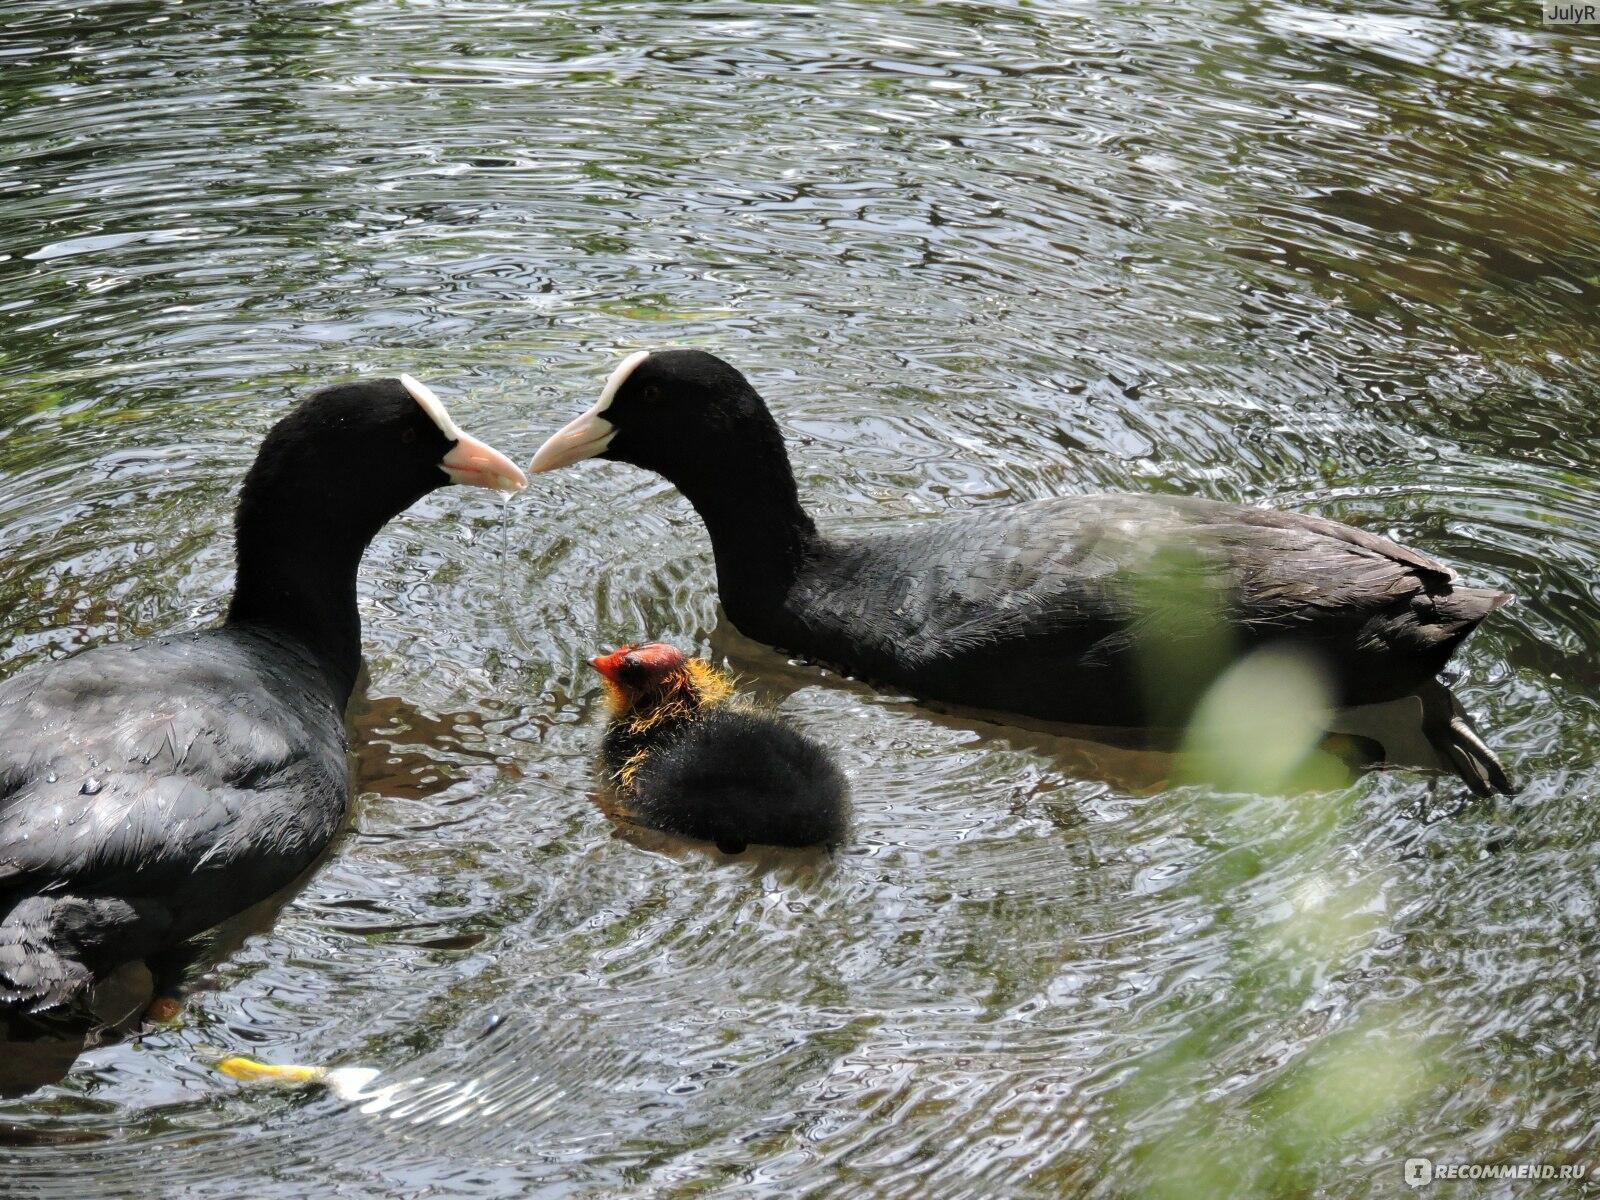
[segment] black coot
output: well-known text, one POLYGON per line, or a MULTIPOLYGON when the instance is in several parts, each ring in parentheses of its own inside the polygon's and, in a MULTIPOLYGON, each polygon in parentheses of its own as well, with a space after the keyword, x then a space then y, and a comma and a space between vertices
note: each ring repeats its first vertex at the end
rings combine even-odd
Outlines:
POLYGON ((60 662, 41 664, 0 683, 0 1011, 42 1012, 76 999, 96 977, 125 962, 148 960, 166 1012, 186 959, 182 942, 289 884, 324 849, 340 824, 348 794, 342 715, 359 668, 360 640, 355 577, 365 546, 386 522, 431 490, 450 482, 514 491, 526 483, 521 471, 497 451, 461 433, 429 389, 406 377, 338 385, 308 397, 271 429, 243 483, 236 518, 237 580, 226 622, 214 629, 92 649, 60 662))
POLYGON ((849 817, 846 779, 824 749, 772 715, 759 711, 737 696, 732 679, 702 660, 688 658, 669 644, 625 646, 590 661, 606 681, 612 717, 602 743, 601 758, 610 792, 626 816, 640 825, 714 843, 727 853, 738 853, 752 843, 796 847, 838 845, 846 835, 849 817))
POLYGON ((1476 793, 1510 789, 1505 772, 1436 675, 1479 621, 1511 598, 1504 592, 1459 586, 1453 569, 1385 538, 1321 518, 1197 499, 1117 494, 1062 497, 915 525, 874 537, 840 538, 821 534, 800 503, 782 435, 762 399, 736 369, 707 352, 680 350, 633 354, 615 369, 596 404, 548 439, 530 466, 541 472, 594 456, 630 463, 666 476, 694 506, 710 533, 722 603, 733 624, 746 635, 928 699, 1057 721, 1126 726, 1179 723, 1226 662, 1265 643, 1285 643, 1313 652, 1329 674, 1337 703, 1353 706, 1418 695, 1430 741, 1476 793))

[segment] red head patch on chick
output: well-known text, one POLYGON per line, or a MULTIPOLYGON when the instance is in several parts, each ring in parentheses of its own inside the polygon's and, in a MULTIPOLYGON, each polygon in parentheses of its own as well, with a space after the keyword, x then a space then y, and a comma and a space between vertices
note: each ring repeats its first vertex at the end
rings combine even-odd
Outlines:
POLYGON ((632 691, 640 690, 682 668, 686 661, 685 655, 675 647, 664 643, 654 642, 637 646, 623 645, 607 655, 597 655, 589 660, 607 681, 620 688, 632 691))
POLYGON ((590 662, 605 680, 613 715, 630 714, 635 723, 648 724, 723 703, 733 695, 733 680, 702 660, 688 658, 683 652, 665 643, 654 642, 637 645, 623 645, 609 654, 592 657, 590 662))

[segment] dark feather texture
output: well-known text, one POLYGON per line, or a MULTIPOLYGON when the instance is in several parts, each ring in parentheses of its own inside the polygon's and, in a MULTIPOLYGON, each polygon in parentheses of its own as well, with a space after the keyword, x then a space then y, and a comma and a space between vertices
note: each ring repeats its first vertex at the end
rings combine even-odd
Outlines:
POLYGON ((314 861, 340 826, 348 796, 342 716, 360 660, 354 577, 363 549, 384 522, 446 479, 439 462, 453 444, 397 380, 384 380, 321 391, 294 410, 268 434, 243 489, 236 530, 239 573, 228 622, 218 629, 92 649, 62 662, 41 664, 0 683, 0 1010, 43 1011, 72 1002, 97 976, 124 962, 149 958, 273 894, 314 861))
MULTIPOLYGON (((734 694, 731 679, 703 662, 675 655, 661 664, 628 657, 627 647, 594 663, 607 677, 613 711, 600 751, 608 788, 629 819, 647 827, 714 843, 727 852, 739 852, 749 844, 797 847, 837 845, 847 836, 850 810, 846 779, 826 751, 775 716, 755 709, 734 694)), ((669 649, 656 643, 641 650, 669 649)))
POLYGON ((739 622, 744 632, 926 697, 1051 720, 1132 726, 1182 717, 1222 666, 1257 645, 1287 641, 1315 651, 1331 673, 1343 704, 1373 703, 1409 693, 1434 676, 1484 615, 1506 600, 1502 593, 1454 587, 1449 569, 1378 537, 1314 518, 1199 500, 1155 496, 1093 495, 1040 501, 979 514, 935 521, 869 540, 816 541, 781 604, 739 622), (1183 674, 1184 663, 1207 668, 1183 674))
POLYGON ((837 539, 820 534, 800 503, 781 434, 761 398, 737 370, 704 351, 663 351, 622 368, 599 417, 609 434, 592 453, 659 472, 679 488, 701 516, 711 537, 721 599, 731 621, 747 636, 927 699, 1056 721, 1125 726, 1181 724, 1218 673, 1245 651, 1285 642, 1318 658, 1344 706, 1374 703, 1415 693, 1431 682, 1480 620, 1511 598, 1505 593, 1459 586, 1454 570, 1387 538, 1317 517, 1197 499, 1134 495, 1071 496, 930 521, 872 537, 837 539))
POLYGON ((334 696, 317 661, 295 642, 260 631, 224 629, 125 646, 105 646, 18 676, 0 686, 0 758, 14 787, 0 805, 0 895, 13 901, 0 926, 0 1002, 44 1009, 65 1001, 91 976, 197 933, 276 890, 311 862, 333 835, 343 814, 346 792, 341 697, 334 696))
POLYGON ((752 843, 797 847, 838 845, 847 837, 849 809, 845 779, 824 749, 781 722, 758 712, 723 708, 665 731, 639 764, 627 797, 630 816, 645 826, 716 844, 734 854, 752 843))

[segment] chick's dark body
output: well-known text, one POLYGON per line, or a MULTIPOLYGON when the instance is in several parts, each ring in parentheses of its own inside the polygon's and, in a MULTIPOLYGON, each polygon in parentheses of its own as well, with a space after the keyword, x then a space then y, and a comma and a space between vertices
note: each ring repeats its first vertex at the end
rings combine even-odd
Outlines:
POLYGON ((715 844, 736 853, 750 843, 795 847, 839 845, 847 835, 850 811, 846 780, 825 749, 776 717, 753 708, 733 694, 732 680, 700 660, 687 661, 673 648, 657 643, 637 649, 627 647, 592 662, 608 678, 613 714, 601 744, 600 757, 608 789, 628 818, 640 825, 715 844))

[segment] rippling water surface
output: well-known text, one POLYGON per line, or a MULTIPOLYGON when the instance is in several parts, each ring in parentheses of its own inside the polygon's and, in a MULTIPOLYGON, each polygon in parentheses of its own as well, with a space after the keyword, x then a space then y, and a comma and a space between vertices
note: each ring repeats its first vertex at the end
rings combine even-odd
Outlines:
POLYGON ((1519 596, 1461 654, 1462 694, 1526 787, 1517 799, 1449 811, 1454 789, 1402 772, 1292 801, 1162 786, 1159 762, 927 711, 776 658, 719 622, 707 543, 689 508, 657 479, 602 463, 540 479, 511 506, 452 488, 394 524, 369 553, 360 585, 371 679, 353 714, 361 792, 348 835, 308 885, 200 983, 181 1026, 86 1050, 63 1078, 0 1102, 7 1195, 717 1195, 1396 1194, 1403 1157, 1587 1163, 1599 1148, 1599 680, 1600 32, 1541 28, 1529 3, 898 3, 124 2, 9 0, 0 20, 0 633, 5 672, 95 643, 211 622, 228 592, 231 497, 262 433, 293 396, 352 373, 410 371, 435 384, 465 426, 525 459, 633 347, 699 344, 742 366, 778 412, 818 516, 852 529, 1068 492, 1130 488, 1271 503, 1392 532, 1519 596), (615 837, 590 800, 598 689, 584 657, 645 632, 725 657, 842 758, 859 812, 854 843, 823 862, 642 848, 615 837), (217 1053, 378 1068, 389 1102, 238 1085, 207 1066, 217 1053))

